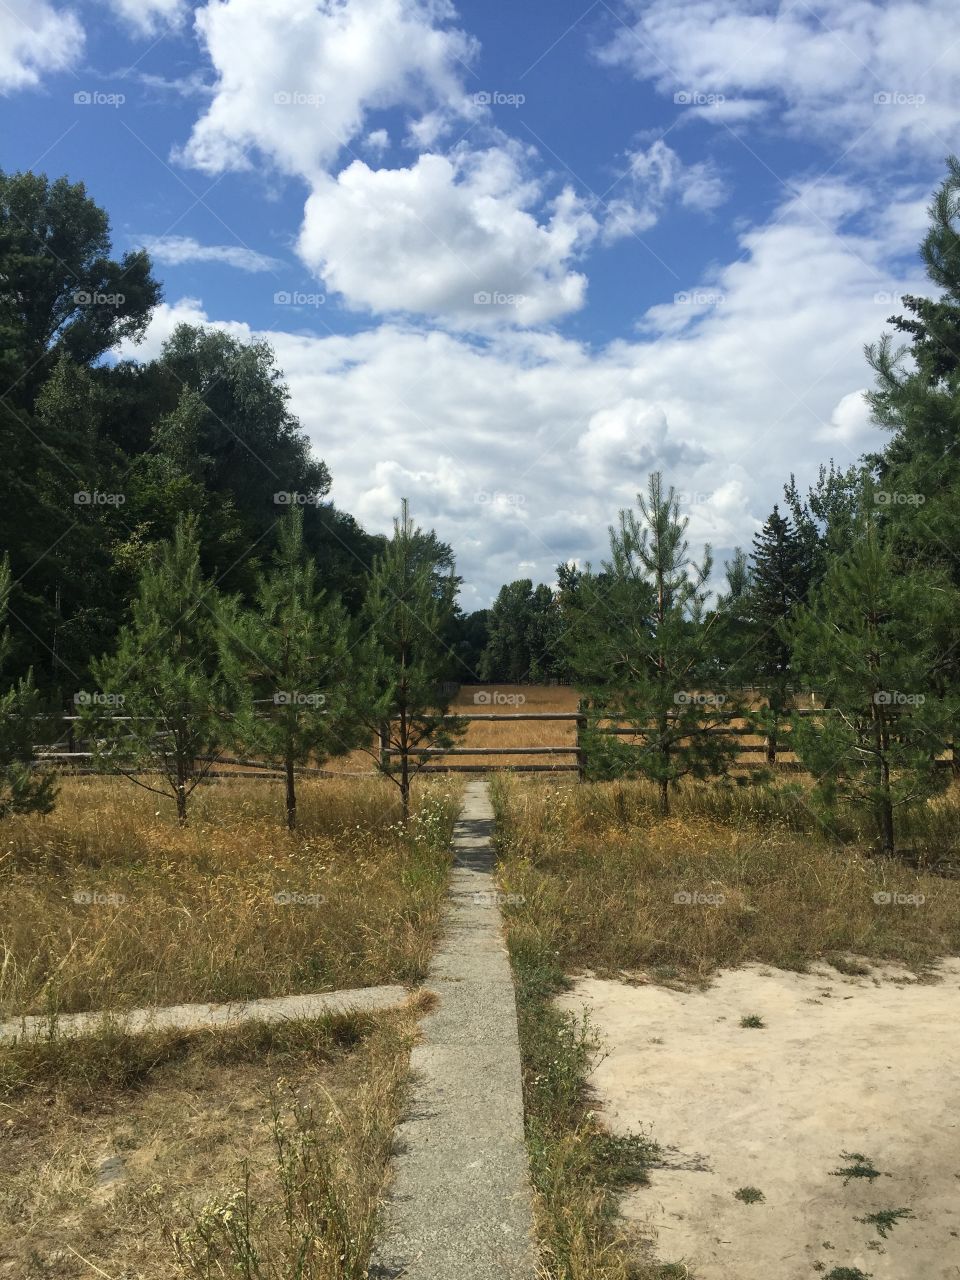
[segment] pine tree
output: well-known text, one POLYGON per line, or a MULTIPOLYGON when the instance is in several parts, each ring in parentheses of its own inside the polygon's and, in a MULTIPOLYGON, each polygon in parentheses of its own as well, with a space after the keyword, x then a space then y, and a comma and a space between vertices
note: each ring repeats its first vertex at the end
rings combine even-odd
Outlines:
POLYGON ((361 661, 371 666, 372 695, 368 704, 369 724, 380 732, 383 753, 379 760, 382 771, 400 790, 404 821, 409 818, 411 781, 430 760, 430 752, 451 747, 464 726, 446 719, 450 698, 442 691, 454 659, 443 637, 451 631, 458 585, 449 548, 411 523, 404 500, 401 517, 395 521, 393 536, 374 565, 360 621, 370 641, 361 661))
POLYGON ((942 572, 914 567, 906 573, 879 527, 868 487, 854 540, 845 555, 834 560, 810 602, 796 610, 792 636, 795 659, 800 673, 823 688, 828 709, 822 715, 794 718, 790 744, 815 779, 815 794, 830 812, 842 799, 866 809, 872 817, 882 852, 894 854, 896 813, 914 807, 946 784, 945 772, 937 763, 948 741, 955 708, 930 692, 932 675, 943 660, 944 619, 954 619, 960 610, 960 597, 942 572))
POLYGON ((224 665, 233 670, 233 683, 246 689, 244 713, 238 719, 238 742, 283 767, 285 777, 287 827, 296 828, 296 768, 348 752, 361 741, 362 730, 354 709, 358 703, 358 673, 352 660, 349 621, 340 601, 328 599, 317 585, 317 564, 304 550, 302 509, 291 509, 283 523, 271 569, 260 576, 254 609, 235 616, 221 633, 224 665))
MULTIPOLYGON (((56 791, 53 775, 36 769, 34 745, 37 730, 36 719, 40 710, 39 695, 34 685, 32 672, 28 671, 0 696, 0 818, 13 814, 33 812, 48 813, 54 806, 56 791)), ((9 607, 12 579, 8 556, 0 564, 0 624, 4 621, 9 607)), ((9 630, 5 629, 0 635, 0 669, 10 653, 11 641, 9 630)))
POLYGON ((95 739, 95 755, 101 767, 118 771, 146 789, 175 799, 179 824, 186 825, 188 797, 210 771, 226 740, 238 696, 220 662, 225 611, 217 590, 201 575, 196 520, 189 517, 178 522, 173 541, 161 545, 157 559, 142 572, 137 599, 132 602, 130 622, 121 629, 116 652, 91 665, 101 693, 92 697, 83 718, 85 735, 95 739), (111 708, 120 708, 124 718, 103 714, 103 698, 111 708), (157 782, 146 782, 140 773, 155 774, 157 782))
POLYGON ((651 476, 647 495, 638 495, 639 516, 632 510, 620 511, 619 526, 610 530, 611 555, 600 575, 584 574, 578 582, 569 632, 572 665, 586 696, 585 748, 591 773, 609 776, 641 775, 658 783, 660 813, 669 814, 669 786, 685 776, 702 778, 726 771, 735 749, 728 736, 718 731, 728 722, 733 707, 726 695, 707 691, 716 674, 711 645, 715 619, 705 620, 706 585, 712 566, 708 547, 699 566, 691 560, 685 535, 688 521, 682 516, 672 487, 665 493, 660 473, 651 476), (639 745, 603 731, 606 721, 616 721, 632 730, 639 745))
POLYGON ((748 592, 753 635, 742 659, 765 694, 767 704, 753 717, 766 734, 768 763, 775 760, 779 736, 788 712, 791 698, 797 687, 787 629, 794 611, 806 599, 810 589, 813 567, 810 549, 789 518, 782 516, 776 504, 761 531, 754 537, 748 592))

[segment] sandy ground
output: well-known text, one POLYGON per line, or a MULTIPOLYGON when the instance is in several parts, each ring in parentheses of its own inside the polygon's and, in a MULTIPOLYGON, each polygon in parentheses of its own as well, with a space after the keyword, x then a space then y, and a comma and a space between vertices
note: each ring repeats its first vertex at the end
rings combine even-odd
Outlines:
POLYGON ((591 1077, 605 1118, 616 1132, 643 1129, 664 1147, 663 1165, 652 1170, 650 1185, 624 1197, 623 1214, 638 1225, 662 1261, 685 1262, 695 1280, 814 1280, 841 1268, 856 1268, 877 1280, 958 1280, 960 1276, 960 959, 944 960, 937 983, 920 983, 892 966, 852 979, 824 966, 804 975, 754 966, 722 972, 704 993, 583 978, 560 1004, 578 1014, 587 1009, 608 1053, 591 1077), (840 1152, 863 1153, 884 1176, 845 1181, 831 1172, 850 1163, 840 1152), (913 1211, 883 1238, 875 1226, 854 1219, 900 1207, 913 1211), (733 1195, 739 1187, 758 1187, 765 1201, 746 1205, 733 1195), (741 1028, 740 1019, 753 1014, 763 1018, 764 1028, 741 1028))

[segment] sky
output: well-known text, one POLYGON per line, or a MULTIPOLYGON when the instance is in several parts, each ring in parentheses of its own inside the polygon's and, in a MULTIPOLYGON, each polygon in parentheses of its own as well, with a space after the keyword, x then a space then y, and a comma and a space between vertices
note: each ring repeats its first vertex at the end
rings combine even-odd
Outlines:
POLYGON ((659 468, 681 497, 694 550, 709 541, 721 566, 736 545, 749 546, 792 473, 804 487, 828 459, 844 467, 884 441, 862 399, 872 379, 862 348, 883 334, 902 294, 931 292, 916 251, 947 155, 960 149, 960 17, 952 0, 646 0, 345 0, 0 0, 0 167, 79 179, 110 216, 115 252, 147 246, 165 290, 144 341, 117 354, 149 360, 179 322, 204 323, 273 344, 300 422, 333 475, 332 498, 373 532, 388 532, 401 500, 455 548, 465 610, 486 606, 504 581, 553 581, 559 561, 600 562, 609 525, 659 468))

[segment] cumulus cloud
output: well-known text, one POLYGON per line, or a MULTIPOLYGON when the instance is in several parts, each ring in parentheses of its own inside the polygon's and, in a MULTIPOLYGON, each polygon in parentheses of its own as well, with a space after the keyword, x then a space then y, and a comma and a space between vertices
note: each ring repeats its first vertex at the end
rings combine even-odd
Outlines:
POLYGON ((138 34, 144 36, 152 36, 166 29, 177 29, 181 27, 189 7, 188 0, 106 0, 111 9, 138 34))
POLYGON ((71 11, 57 11, 47 0, 5 0, 0 6, 0 93, 38 85, 43 73, 59 71, 74 65, 83 49, 85 37, 81 23, 71 11))
POLYGON ((173 235, 140 237, 138 242, 148 251, 153 259, 161 264, 176 266, 194 262, 209 262, 220 263, 248 272, 261 272, 274 270, 283 265, 279 260, 242 245, 203 245, 192 237, 173 235))
POLYGON ((450 157, 425 153, 409 168, 373 170, 357 159, 336 177, 319 180, 307 203, 298 249, 303 260, 353 307, 381 312, 421 312, 480 328, 491 322, 540 324, 581 306, 586 279, 570 268, 571 257, 596 234, 596 221, 568 189, 557 200, 544 223, 531 210, 543 196, 539 185, 526 176, 516 150, 499 147, 480 152, 462 151, 450 157))
POLYGON ((256 151, 290 174, 317 180, 364 129, 370 112, 398 106, 457 113, 469 108, 459 75, 474 54, 473 40, 450 24, 455 12, 446 0, 275 0, 268 7, 260 0, 210 0, 196 15, 197 30, 217 75, 214 99, 195 125, 182 155, 189 164, 210 173, 250 168, 256 151))
POLYGON ((941 157, 960 123, 960 43, 956 40, 956 0, 859 0, 814 0, 800 5, 784 0, 760 5, 754 0, 696 0, 678 7, 672 0, 632 0, 636 20, 617 28, 600 55, 606 63, 625 66, 706 120, 742 122, 769 111, 778 111, 784 123, 801 134, 841 141, 853 149, 848 158, 867 160, 881 149, 906 148, 941 157))
MULTIPOLYGON (((227 326, 240 337, 263 336, 273 344, 292 391, 292 406, 334 475, 334 498, 374 530, 388 531, 401 497, 409 497, 419 522, 434 526, 456 548, 468 608, 485 604, 503 582, 524 575, 550 581, 560 560, 599 561, 606 552, 606 531, 619 507, 633 503, 650 470, 659 467, 684 496, 693 547, 710 540, 720 563, 735 544, 748 545, 794 471, 801 486, 815 478, 817 466, 831 456, 844 466, 881 440, 865 413, 860 389, 869 381, 861 347, 884 331, 892 293, 925 292, 918 267, 903 275, 896 267, 914 230, 910 217, 886 220, 887 201, 863 210, 851 191, 848 206, 861 208, 853 222, 830 224, 796 197, 740 236, 739 258, 718 270, 711 283, 720 300, 689 320, 687 302, 649 310, 643 335, 595 349, 554 332, 519 329, 491 332, 485 339, 395 322, 352 334, 313 336, 276 331, 254 336, 245 325, 227 326)), ((159 307, 140 359, 182 318, 195 322, 204 317, 198 302, 159 307)), ((690 280, 686 292, 695 296, 701 283, 690 280)))

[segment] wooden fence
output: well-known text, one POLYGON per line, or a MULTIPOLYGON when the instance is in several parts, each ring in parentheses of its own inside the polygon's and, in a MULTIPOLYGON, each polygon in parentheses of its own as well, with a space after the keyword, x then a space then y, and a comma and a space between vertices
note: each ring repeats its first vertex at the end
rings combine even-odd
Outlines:
MULTIPOLYGON (((455 746, 447 748, 428 748, 412 753, 417 757, 439 761, 421 766, 417 773, 485 773, 494 770, 531 773, 575 772, 582 781, 586 774, 585 731, 589 719, 583 710, 568 712, 455 712, 443 717, 448 721, 524 723, 531 722, 572 722, 577 726, 573 745, 499 746, 455 746), (551 763, 529 762, 528 757, 568 757, 551 763), (472 757, 480 763, 449 763, 449 757, 472 757), (491 762, 493 757, 509 757, 517 763, 491 762)), ((792 756, 789 729, 783 729, 775 739, 738 743, 737 762, 742 768, 754 763, 784 771, 804 772, 804 765, 792 756)), ((92 765, 93 753, 82 749, 85 744, 76 742, 73 725, 80 717, 62 716, 66 731, 54 743, 37 747, 38 758, 80 774, 98 772, 92 765)), ((282 777, 282 771, 271 763, 245 758, 218 756, 214 762, 205 757, 203 762, 228 766, 241 771, 227 772, 211 769, 206 776, 214 780, 282 777)), ((763 731, 749 724, 712 727, 704 731, 739 738, 763 738, 763 731)), ((379 760, 382 771, 388 768, 392 759, 402 753, 389 745, 389 734, 385 726, 379 733, 379 760)), ((342 770, 298 767, 297 774, 320 777, 375 776, 375 770, 351 774, 342 770)), ((609 724, 601 726, 598 731, 613 736, 639 737, 646 730, 609 724)), ((947 744, 952 756, 937 762, 958 772, 958 756, 954 744, 947 744)), ((831 714, 830 708, 796 708, 794 713, 801 716, 831 714)), ((132 717, 116 716, 111 718, 123 722, 132 717)))

